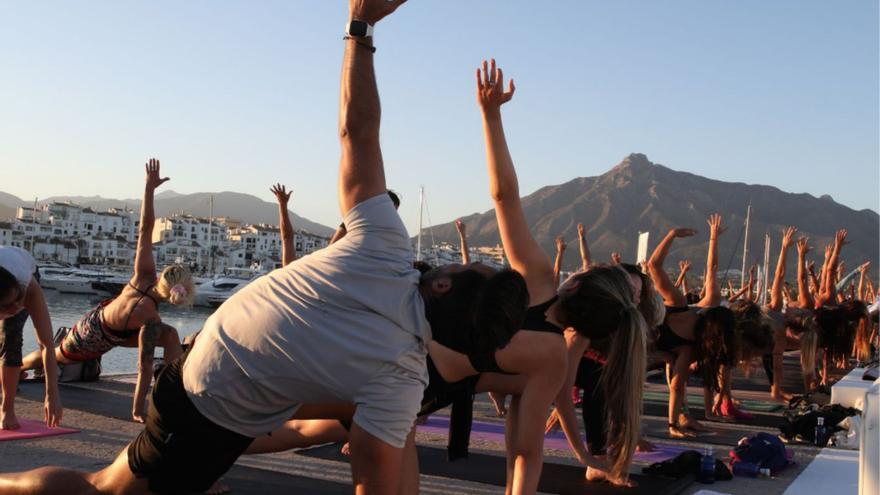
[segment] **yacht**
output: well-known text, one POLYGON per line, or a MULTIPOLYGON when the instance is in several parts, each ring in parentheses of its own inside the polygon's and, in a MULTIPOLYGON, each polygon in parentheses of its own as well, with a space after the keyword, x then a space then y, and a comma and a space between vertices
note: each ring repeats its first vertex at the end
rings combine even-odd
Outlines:
POLYGON ((239 290, 264 273, 253 269, 233 268, 229 268, 225 274, 219 275, 200 284, 196 288, 196 293, 194 301, 195 306, 213 307, 215 308, 219 306, 239 290))

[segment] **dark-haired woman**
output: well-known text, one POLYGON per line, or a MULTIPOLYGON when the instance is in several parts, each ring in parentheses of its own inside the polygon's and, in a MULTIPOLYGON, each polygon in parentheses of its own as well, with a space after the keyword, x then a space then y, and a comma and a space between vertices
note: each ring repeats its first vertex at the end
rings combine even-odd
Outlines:
MULTIPOLYGON (((195 295, 190 271, 182 265, 171 265, 165 268, 158 277, 152 251, 152 236, 155 219, 153 203, 154 189, 170 179, 161 177, 159 160, 150 159, 145 168, 146 173, 144 199, 141 206, 141 216, 133 276, 118 297, 102 302, 79 320, 55 349, 55 359, 62 364, 85 361, 97 358, 115 347, 138 347, 138 375, 133 403, 132 416, 134 421, 143 423, 145 415, 145 400, 153 373, 153 354, 156 346, 163 346, 165 362, 172 362, 183 353, 179 338, 173 327, 162 324, 159 315, 159 305, 163 300, 175 305, 189 305, 195 295)), ((22 370, 45 368, 44 359, 38 351, 24 357, 22 370)))
POLYGON ((675 238, 692 237, 697 232, 693 229, 683 228, 672 229, 656 248, 648 263, 648 271, 659 294, 663 297, 666 308, 665 320, 658 328, 657 349, 675 356, 673 362, 667 366, 670 388, 668 419, 668 430, 671 437, 678 438, 694 436, 693 430, 703 429, 701 425, 687 414, 686 386, 692 362, 697 362, 702 370, 705 384, 704 399, 706 415, 711 416, 713 407, 712 393, 720 391, 719 378, 726 368, 734 364, 736 355, 734 334, 735 320, 730 310, 719 306, 721 295, 717 281, 718 237, 723 231, 721 217, 716 214, 709 217, 710 236, 706 275, 704 282, 705 294, 694 309, 689 307, 685 296, 677 289, 663 268, 663 264, 675 238))
POLYGON ((429 345, 429 352, 441 375, 450 383, 477 374, 476 390, 501 392, 513 395, 506 418, 506 441, 508 457, 506 493, 535 493, 542 468, 544 427, 550 405, 555 401, 568 439, 578 439, 572 447, 581 463, 609 469, 608 465, 591 458, 577 435, 577 423, 570 393, 579 360, 592 340, 609 339, 609 358, 603 378, 609 394, 609 437, 613 439, 609 465, 612 478, 625 480, 638 437, 645 355, 645 323, 633 300, 633 288, 626 273, 618 268, 605 267, 571 277, 557 289, 553 282, 553 265, 530 233, 520 200, 516 174, 506 141, 501 118, 501 106, 513 98, 514 84, 505 89, 502 71, 492 62, 477 70, 477 92, 482 114, 491 192, 503 246, 511 267, 523 276, 528 288, 530 306, 524 324, 512 336, 494 335, 491 345, 498 350, 464 356, 449 349, 436 340, 429 345))
POLYGON ((28 316, 32 319, 40 349, 37 353, 49 364, 45 377, 46 394, 44 404, 44 417, 48 427, 56 427, 62 419, 62 409, 58 388, 58 370, 53 349, 53 334, 50 316, 42 290, 35 277, 37 269, 35 260, 30 254, 20 248, 0 246, 0 389, 2 389, 2 403, 0 403, 0 430, 13 430, 21 428, 14 411, 14 402, 21 373, 22 363, 23 328, 28 316))

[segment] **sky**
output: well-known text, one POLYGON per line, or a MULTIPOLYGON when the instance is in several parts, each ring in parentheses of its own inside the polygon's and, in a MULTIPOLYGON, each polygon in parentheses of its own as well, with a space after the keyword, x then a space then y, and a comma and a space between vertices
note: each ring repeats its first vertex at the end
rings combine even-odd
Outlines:
MULTIPOLYGON (((388 185, 402 194, 401 213, 411 233, 417 230, 419 185, 426 187, 427 225, 490 209, 480 117, 475 98, 474 70, 483 58, 493 57, 517 83, 516 96, 504 109, 505 125, 523 196, 543 186, 604 173, 632 152, 645 153, 652 162, 720 180, 773 185, 785 191, 829 194, 849 208, 880 210, 880 149, 878 143, 878 1, 631 1, 411 0, 376 26, 376 68, 383 108, 382 141, 388 185)), ((130 198, 143 195, 143 162, 157 156, 171 181, 162 187, 182 193, 232 190, 274 200, 268 186, 279 181, 293 188, 292 211, 329 226, 339 223, 336 190, 339 145, 336 132, 343 29, 349 12, 344 0, 0 2, 0 190, 25 198, 72 195, 130 198)))

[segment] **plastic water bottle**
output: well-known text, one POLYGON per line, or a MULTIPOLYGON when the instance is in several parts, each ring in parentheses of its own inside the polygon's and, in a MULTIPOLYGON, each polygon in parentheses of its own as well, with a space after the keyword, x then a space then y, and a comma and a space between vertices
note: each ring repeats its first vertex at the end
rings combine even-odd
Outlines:
POLYGON ((743 461, 739 461, 733 464, 733 473, 738 476, 755 477, 759 476, 758 475, 761 467, 757 464, 743 461))
POLYGON ((701 461, 699 480, 701 483, 708 484, 714 483, 715 479, 715 459, 713 454, 712 447, 706 447, 703 455, 701 461))
POLYGON ((821 447, 825 447, 827 443, 828 439, 827 430, 824 424, 824 417, 817 417, 817 424, 814 433, 814 445, 821 447))

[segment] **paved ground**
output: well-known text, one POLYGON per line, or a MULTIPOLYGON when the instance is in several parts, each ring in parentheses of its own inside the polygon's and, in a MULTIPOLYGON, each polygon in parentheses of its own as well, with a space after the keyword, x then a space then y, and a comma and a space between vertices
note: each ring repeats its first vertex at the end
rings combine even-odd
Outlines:
MULTIPOLYGON (((130 409, 130 385, 113 379, 95 383, 62 385, 62 395, 65 405, 64 425, 82 430, 77 434, 0 443, 0 472, 20 471, 47 465, 58 465, 83 470, 94 470, 104 466, 140 431, 140 426, 127 420, 130 409)), ((234 493, 350 493, 350 470, 344 459, 333 458, 335 447, 325 448, 306 455, 289 453, 243 457, 227 478, 235 488, 234 493)), ((541 487, 552 487, 547 493, 648 493, 655 495, 678 493, 691 494, 703 489, 732 494, 781 494, 819 451, 813 446, 791 446, 796 464, 775 478, 739 478, 709 486, 687 482, 673 483, 664 481, 654 485, 647 478, 642 489, 625 491, 583 482, 582 472, 567 449, 546 450, 546 467, 541 487)), ((438 461, 446 444, 446 437, 435 430, 417 435, 418 444, 425 449, 419 455, 428 462, 422 474, 422 494, 502 494, 503 468, 498 468, 504 445, 495 438, 472 438, 471 446, 472 458, 449 465, 445 460, 438 461)), ((713 445, 716 457, 724 457, 739 438, 761 431, 777 433, 776 423, 781 419, 781 412, 763 413, 747 424, 711 423, 713 431, 695 440, 677 441, 666 438, 663 401, 646 401, 644 428, 650 439, 663 445, 677 445, 701 451, 707 445, 713 445)), ((739 376, 737 380, 737 398, 765 402, 770 401, 763 372, 749 377, 739 376)), ((40 416, 41 386, 35 383, 24 383, 21 388, 17 409, 21 418, 36 418, 40 416)), ((502 424, 503 420, 494 416, 494 411, 485 397, 478 397, 474 419, 484 425, 502 424)), ((645 391, 663 393, 665 386, 648 381, 645 391)), ((644 464, 637 462, 632 471, 639 474, 644 464)), ((701 389, 692 386, 688 392, 698 394, 701 389)))

